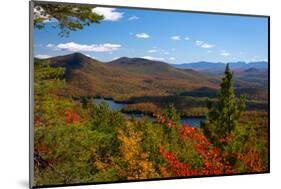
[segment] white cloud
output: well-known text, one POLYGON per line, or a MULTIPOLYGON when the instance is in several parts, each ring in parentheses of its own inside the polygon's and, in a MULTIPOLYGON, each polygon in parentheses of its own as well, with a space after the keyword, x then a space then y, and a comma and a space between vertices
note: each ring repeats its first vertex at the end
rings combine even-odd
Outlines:
POLYGON ((171 53, 167 51, 166 51, 164 52, 163 53, 163 54, 168 55, 171 53))
POLYGON ((202 48, 212 48, 216 45, 205 43, 204 41, 196 40, 195 43, 195 45, 200 46, 202 48))
POLYGON ((214 46, 214 45, 206 43, 204 43, 200 46, 203 48, 213 48, 214 46))
POLYGON ((46 59, 51 57, 52 56, 41 54, 39 54, 34 57, 41 59, 46 59))
POLYGON ((87 56, 93 59, 95 59, 97 58, 88 54, 84 54, 87 56))
POLYGON ((171 51, 176 51, 176 49, 174 48, 172 48, 171 51))
POLYGON ((144 33, 140 33, 136 34, 136 37, 139 38, 144 38, 142 39, 150 38, 150 35, 146 33, 142 32, 144 33))
POLYGON ((41 22, 45 24, 48 23, 57 23, 58 21, 58 20, 54 18, 49 14, 46 13, 44 9, 40 6, 35 6, 34 11, 34 19, 38 19, 39 18, 43 19, 43 22, 41 22))
POLYGON ((49 43, 49 45, 48 43, 46 47, 51 48, 52 48, 56 45, 49 43))
POLYGON ((262 61, 267 62, 268 60, 269 59, 261 58, 257 58, 255 57, 251 59, 250 58, 249 62, 258 62, 262 61))
POLYGON ((49 19, 50 17, 50 16, 48 13, 47 15, 45 11, 42 7, 38 6, 35 6, 34 11, 34 19, 42 18, 43 19, 49 19))
POLYGON ((92 12, 99 14, 97 15, 102 15, 104 16, 104 20, 107 21, 117 21, 121 19, 122 18, 124 13, 120 12, 116 12, 116 10, 117 9, 113 8, 97 7, 92 9, 92 12))
POLYGON ((170 57, 169 60, 175 60, 175 58, 174 57, 170 57))
POLYGON ((226 56, 224 57, 230 56, 230 53, 224 50, 221 50, 220 53, 221 56, 226 56))
POLYGON ((159 51, 156 49, 151 49, 147 52, 151 53, 155 53, 159 51))
POLYGON ((201 46, 204 42, 199 40, 196 40, 195 43, 197 46, 201 46))
POLYGON ((163 61, 164 59, 165 58, 154 57, 148 56, 144 56, 141 58, 152 60, 159 61, 163 61))
POLYGON ((85 52, 107 52, 119 50, 119 48, 122 46, 119 44, 113 44, 109 43, 101 44, 94 44, 88 45, 84 44, 80 44, 72 42, 68 42, 70 43, 63 43, 56 45, 49 45, 49 48, 51 48, 55 50, 66 50, 74 52, 82 51, 85 52))
POLYGON ((186 40, 190 40, 190 38, 188 37, 183 38, 186 40))
POLYGON ((111 60, 116 60, 120 58, 121 57, 115 57, 111 60))
POLYGON ((129 21, 138 20, 140 18, 134 15, 128 18, 129 21))
POLYGON ((181 39, 180 36, 172 36, 171 39, 174 40, 180 40, 181 39))
POLYGON ((44 23, 57 23, 59 21, 57 19, 53 18, 49 19, 47 19, 42 22, 44 23))

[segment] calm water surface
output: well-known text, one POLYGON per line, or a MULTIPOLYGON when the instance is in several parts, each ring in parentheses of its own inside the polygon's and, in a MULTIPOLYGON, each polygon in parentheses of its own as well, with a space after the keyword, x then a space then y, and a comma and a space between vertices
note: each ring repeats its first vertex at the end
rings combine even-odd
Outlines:
MULTIPOLYGON (((107 103, 112 110, 121 111, 124 106, 126 106, 126 103, 119 103, 115 102, 112 100, 105 99, 99 98, 95 98, 95 103, 97 104, 101 104, 103 102, 107 103)), ((191 126, 192 127, 200 127, 200 122, 204 120, 204 118, 196 117, 192 117, 188 118, 181 118, 180 122, 183 124, 187 124, 191 126)), ((132 118, 139 119, 145 117, 149 118, 147 119, 155 120, 154 118, 148 115, 132 113, 125 113, 125 114, 128 118, 132 118)))

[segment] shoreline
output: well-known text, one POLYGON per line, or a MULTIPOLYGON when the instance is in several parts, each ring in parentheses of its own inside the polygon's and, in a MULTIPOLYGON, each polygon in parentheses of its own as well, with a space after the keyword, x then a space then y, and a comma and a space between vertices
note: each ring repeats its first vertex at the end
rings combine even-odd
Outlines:
MULTIPOLYGON (((112 97, 105 97, 97 95, 95 96, 84 96, 76 97, 78 96, 72 97, 75 100, 80 100, 85 97, 89 99, 101 99, 108 100, 112 101, 117 104, 122 104, 127 105, 136 103, 134 101, 126 100, 116 100, 112 97)), ((142 114, 148 116, 153 117, 154 112, 138 110, 124 110, 124 108, 123 108, 119 111, 125 114, 142 114)), ((200 115, 196 116, 190 115, 180 115, 180 119, 191 118, 200 118, 205 119, 206 117, 206 115, 200 115)))

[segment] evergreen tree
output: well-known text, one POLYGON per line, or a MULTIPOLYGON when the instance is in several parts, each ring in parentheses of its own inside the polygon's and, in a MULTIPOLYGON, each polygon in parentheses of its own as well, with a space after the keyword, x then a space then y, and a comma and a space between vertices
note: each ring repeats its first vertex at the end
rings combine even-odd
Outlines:
POLYGON ((215 105, 208 103, 208 107, 209 111, 206 122, 202 123, 201 126, 203 129, 205 136, 212 142, 216 145, 222 147, 225 142, 222 142, 235 128, 237 126, 241 113, 245 108, 245 99, 242 95, 239 100, 235 96, 233 84, 233 73, 230 69, 229 64, 227 64, 222 80, 221 87, 218 93, 218 100, 215 105))
POLYGON ((85 109, 89 108, 88 107, 89 101, 88 97, 84 96, 82 97, 81 98, 82 107, 85 109))
POLYGON ((91 10, 95 7, 88 5, 55 4, 41 3, 36 2, 34 8, 34 25, 36 29, 41 29, 45 28, 45 23, 49 22, 53 19, 54 20, 53 27, 58 28, 61 30, 59 34, 61 37, 68 36, 71 30, 72 31, 82 30, 85 26, 89 26, 93 23, 100 23, 100 21, 104 19, 103 15, 99 15, 91 10))

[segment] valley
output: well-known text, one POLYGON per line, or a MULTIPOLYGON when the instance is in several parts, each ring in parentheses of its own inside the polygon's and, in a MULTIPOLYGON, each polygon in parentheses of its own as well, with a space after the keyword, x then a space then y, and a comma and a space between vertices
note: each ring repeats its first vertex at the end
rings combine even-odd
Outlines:
MULTIPOLYGON (((116 102, 125 102, 126 104, 121 111, 125 113, 135 113, 152 114, 156 112, 161 112, 161 110, 171 104, 175 106, 182 117, 204 117, 207 113, 206 100, 216 102, 216 96, 220 81, 222 75, 204 71, 182 68, 176 68, 164 62, 150 60, 139 58, 130 58, 124 57, 108 62, 102 62, 95 60, 80 53, 74 53, 69 55, 54 57, 49 59, 51 67, 62 67, 66 69, 64 77, 67 84, 65 88, 56 90, 56 93, 63 96, 70 96, 77 99, 84 97, 90 98, 95 97, 99 97, 112 100, 116 102)), ((267 111, 268 107, 267 100, 268 100, 267 85, 267 70, 257 70, 257 68, 248 68, 244 70, 234 70, 234 82, 236 95, 246 95, 247 111, 267 111)))

